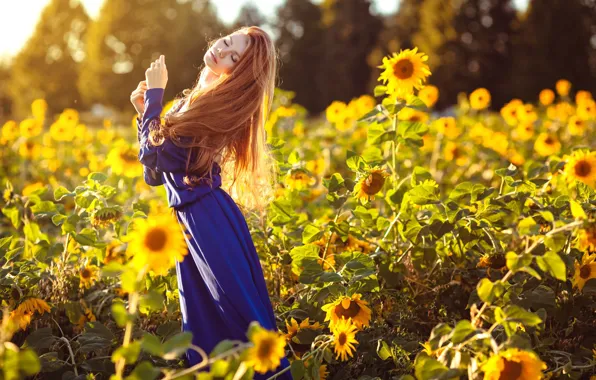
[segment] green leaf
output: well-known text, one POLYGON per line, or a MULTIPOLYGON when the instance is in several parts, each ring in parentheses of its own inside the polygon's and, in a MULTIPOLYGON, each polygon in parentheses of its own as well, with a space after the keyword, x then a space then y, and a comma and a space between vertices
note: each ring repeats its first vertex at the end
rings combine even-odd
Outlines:
POLYGON ((423 184, 415 187, 408 191, 407 195, 408 194, 412 203, 419 205, 432 204, 439 203, 440 201, 438 195, 438 188, 432 185, 428 184, 423 184))
POLYGON ((125 380, 151 380, 156 379, 160 375, 161 371, 160 369, 155 367, 148 361, 141 361, 135 368, 130 375, 125 378, 125 380))
POLYGON ((153 311, 161 311, 164 307, 164 298, 162 294, 154 290, 150 290, 150 291, 142 296, 140 300, 139 310, 144 313, 148 314, 153 311))
POLYGON ((118 326, 122 328, 125 327, 126 324, 129 319, 128 313, 125 305, 121 302, 114 302, 111 307, 112 315, 118 326))
POLYGON ((388 345, 384 340, 380 339, 377 344, 377 348, 376 350, 378 355, 382 360, 386 360, 391 357, 392 357, 391 351, 388 345))
POLYGON ((74 194, 75 193, 71 192, 64 187, 62 186, 58 186, 54 191, 54 197, 55 201, 59 201, 63 199, 64 197, 74 195, 74 194))
POLYGON ((425 353, 421 353, 416 356, 415 363, 415 375, 417 379, 437 379, 448 371, 448 368, 443 364, 437 360, 430 357, 425 353))
POLYGON ((491 303, 495 300, 497 292, 495 288, 495 284, 487 278, 482 278, 477 285, 477 289, 478 295, 483 302, 491 303))
POLYGON ((164 348, 161 342, 161 339, 155 335, 146 332, 143 336, 141 343, 141 348, 145 351, 152 355, 159 356, 161 357, 164 353, 164 348))
POLYGON ((41 241, 45 241, 49 244, 50 243, 49 238, 46 234, 42 233, 38 224, 34 222, 29 222, 25 224, 23 231, 28 240, 32 242, 37 244, 41 241))
POLYGON ((387 141, 391 141, 395 139, 396 133, 394 130, 387 131, 383 125, 376 122, 372 122, 368 127, 367 134, 367 145, 374 145, 381 144, 387 141))
POLYGON ((426 180, 428 180, 432 179, 432 175, 431 174, 427 169, 420 166, 417 166, 413 168, 410 181, 411 186, 413 187, 426 180))
POLYGON ((235 343, 230 340, 222 340, 215 346, 209 355, 212 358, 230 350, 235 347, 235 343))
POLYGON ((2 213, 7 217, 9 218, 12 224, 16 229, 20 228, 21 222, 21 217, 20 219, 21 212, 19 208, 15 207, 6 207, 2 209, 2 213))
POLYGON ((451 339, 454 344, 458 344, 463 342, 468 339, 471 334, 476 331, 476 330, 469 320, 460 320, 456 325, 452 333, 452 337, 451 339))
POLYGON ((334 173, 331 177, 330 179, 323 179, 323 182, 324 186, 328 188, 329 192, 336 192, 343 187, 344 187, 344 180, 341 174, 339 173, 334 173))
POLYGON ((374 97, 377 97, 385 95, 387 91, 387 86, 381 85, 376 85, 374 88, 374 97))
POLYGON ((72 233, 73 238, 80 244, 84 246, 93 246, 95 245, 97 236, 96 235, 96 231, 92 229, 88 228, 84 228, 79 234, 74 233, 73 235, 72 233))
POLYGON ((114 363, 118 362, 120 359, 124 359, 126 364, 131 364, 136 362, 140 353, 141 346, 140 341, 136 341, 131 343, 126 347, 122 346, 116 349, 113 353, 111 358, 114 363))
POLYGON ((561 281, 566 281, 566 267, 564 262, 556 252, 548 250, 543 256, 536 256, 536 261, 541 270, 550 274, 557 279, 561 281))
POLYGON ((103 182, 108 178, 106 174, 99 172, 93 172, 89 174, 88 174, 87 178, 88 180, 92 180, 98 182, 103 182))
POLYGON ((587 216, 582 207, 579 203, 575 201, 570 199, 570 206, 571 212, 573 217, 577 219, 587 219, 587 216))
POLYGON ((164 350, 164 354, 162 357, 167 360, 172 360, 179 357, 181 354, 185 353, 187 349, 191 346, 192 342, 192 333, 188 332, 182 332, 169 339, 165 342, 163 346, 164 350))
POLYGON ((303 244, 307 244, 317 240, 320 239, 323 234, 324 234, 324 230, 322 230, 318 227, 312 224, 307 224, 309 225, 306 225, 302 233, 302 240, 303 244))
POLYGON ((76 225, 80 219, 80 218, 77 214, 73 214, 73 215, 68 216, 66 220, 63 222, 62 227, 62 233, 63 235, 76 231, 76 225))
POLYGON ((31 210, 33 214, 38 215, 50 215, 56 213, 56 206, 54 202, 50 201, 41 201, 31 206, 31 210))
POLYGON ((37 355, 35 351, 30 349, 26 349, 19 352, 19 366, 25 375, 30 376, 37 374, 41 369, 41 364, 37 355))
POLYGON ((526 327, 535 326, 543 322, 539 316, 520 307, 515 305, 510 305, 505 308, 504 312, 506 316, 506 320, 516 322, 523 323, 526 327))
POLYGON ((304 364, 302 360, 300 359, 295 359, 291 364, 290 371, 293 379, 298 380, 303 379, 306 372, 306 369, 304 364))

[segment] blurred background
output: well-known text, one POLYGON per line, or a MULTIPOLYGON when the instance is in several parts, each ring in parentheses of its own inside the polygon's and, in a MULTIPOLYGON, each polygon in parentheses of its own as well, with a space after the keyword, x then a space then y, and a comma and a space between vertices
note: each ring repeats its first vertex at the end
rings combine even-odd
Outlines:
POLYGON ((321 112, 334 100, 346 101, 372 91, 378 77, 383 56, 407 48, 417 47, 428 55, 432 74, 430 82, 438 87, 441 93, 437 109, 443 109, 457 102, 458 93, 485 87, 492 93, 492 109, 498 109, 513 97, 532 102, 543 88, 553 88, 558 79, 568 79, 576 90, 596 91, 596 0, 261 0, 254 2, 239 0, 23 0, 19 2, 3 1, 0 6, 0 125, 9 118, 20 119, 29 116, 33 99, 45 98, 51 115, 69 107, 106 116, 124 113, 127 119, 135 113, 129 98, 151 61, 165 53, 170 76, 165 98, 170 99, 195 82, 208 41, 245 25, 259 25, 272 34, 279 49, 281 63, 279 88, 296 92, 294 100, 313 114, 321 112))

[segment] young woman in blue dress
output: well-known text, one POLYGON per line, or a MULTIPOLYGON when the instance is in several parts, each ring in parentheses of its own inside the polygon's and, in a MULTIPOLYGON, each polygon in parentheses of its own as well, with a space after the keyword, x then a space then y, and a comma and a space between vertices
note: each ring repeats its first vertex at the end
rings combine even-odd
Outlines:
MULTIPOLYGON (((223 339, 247 341, 246 333, 250 323, 256 320, 264 328, 277 332, 276 321, 259 259, 242 210, 249 212, 262 211, 271 200, 276 173, 275 162, 267 147, 264 125, 271 106, 277 71, 277 56, 273 42, 268 34, 260 28, 252 26, 242 28, 226 36, 210 42, 199 79, 192 89, 185 89, 161 122, 163 94, 169 77, 163 54, 146 71, 146 77, 131 94, 131 101, 139 114, 137 120, 140 149, 139 158, 144 167, 144 179, 151 186, 165 185, 169 205, 186 232, 188 254, 183 261, 176 263, 183 330, 193 332, 193 343, 208 353, 223 339)), ((283 357, 278 367, 265 373, 255 372, 255 379, 266 379, 290 365, 288 359, 283 357)), ((203 360, 195 350, 188 350, 186 356, 189 367, 203 360)), ((293 378, 288 370, 276 378, 288 380, 293 378)))

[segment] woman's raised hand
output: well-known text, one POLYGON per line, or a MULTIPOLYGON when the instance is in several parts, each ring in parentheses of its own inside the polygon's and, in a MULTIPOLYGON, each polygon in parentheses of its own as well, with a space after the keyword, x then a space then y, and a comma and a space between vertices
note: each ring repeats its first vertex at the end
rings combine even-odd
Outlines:
POLYGON ((144 113, 144 95, 147 88, 146 81, 140 81, 136 89, 132 92, 130 98, 131 102, 140 116, 144 113))
POLYGON ((146 77, 147 89, 156 88, 161 88, 165 89, 168 80, 168 76, 167 69, 165 62, 165 56, 161 55, 158 59, 151 63, 151 67, 147 69, 145 73, 146 77))

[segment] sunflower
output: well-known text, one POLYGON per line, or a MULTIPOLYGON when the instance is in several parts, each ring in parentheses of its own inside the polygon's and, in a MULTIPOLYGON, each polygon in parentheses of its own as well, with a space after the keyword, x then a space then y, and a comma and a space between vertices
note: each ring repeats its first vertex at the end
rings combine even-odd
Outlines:
POLYGON ((5 139, 9 141, 15 140, 19 135, 20 130, 18 124, 13 120, 8 120, 2 127, 1 132, 1 136, 5 139))
POLYGON ((592 99, 583 99, 577 106, 577 115, 584 120, 591 120, 596 119, 596 101, 592 99))
POLYGON ((326 116, 327 120, 331 123, 335 123, 343 119, 343 116, 347 108, 346 103, 336 100, 329 105, 326 110, 326 116))
POLYGON ((537 138, 534 145, 534 148, 537 153, 542 156, 549 156, 557 153, 561 150, 561 145, 559 141, 555 135, 545 133, 541 133, 537 138))
POLYGON ((534 135, 534 124, 532 123, 521 123, 515 128, 513 138, 519 141, 527 141, 531 139, 534 135))
POLYGON ((571 87, 571 83, 567 80, 563 79, 561 79, 557 81, 555 86, 556 88, 557 93, 561 96, 567 96, 569 93, 571 87))
POLYGON ((425 80, 431 74, 429 66, 424 62, 428 60, 428 56, 423 53, 418 53, 417 47, 412 50, 410 49, 401 50, 399 54, 393 53, 393 57, 384 57, 381 65, 377 67, 384 69, 384 70, 377 79, 387 85, 387 95, 403 98, 413 93, 414 89, 418 89, 422 87, 425 80))
POLYGON ((291 340, 300 330, 305 329, 310 329, 314 330, 318 329, 322 329, 324 327, 317 320, 311 325, 309 321, 309 317, 303 320, 300 324, 292 317, 289 324, 287 318, 285 322, 288 332, 285 336, 287 340, 291 340))
POLYGON ((41 134, 43 125, 41 121, 37 119, 32 118, 28 118, 21 121, 19 126, 21 135, 27 138, 35 137, 41 134))
POLYGON ((106 161, 107 166, 110 166, 114 174, 122 175, 126 177, 133 178, 141 176, 143 173, 143 168, 138 159, 139 151, 131 146, 128 146, 124 141, 120 141, 112 148, 108 154, 106 161))
POLYGON ((300 190, 305 189, 311 186, 316 182, 316 178, 309 176, 304 170, 299 169, 295 170, 290 170, 287 174, 285 178, 285 183, 288 188, 295 190, 300 190))
POLYGON ((546 364, 534 353, 529 351, 521 350, 517 348, 510 348, 500 352, 496 355, 491 356, 482 366, 481 370, 485 372, 484 380, 515 380, 534 379, 538 380, 543 378, 542 371, 547 368, 546 364))
POLYGON ((35 160, 40 157, 42 152, 42 148, 40 144, 31 140, 27 140, 20 144, 19 149, 19 155, 24 158, 31 160, 35 160))
POLYGON ((316 175, 321 175, 324 173, 325 167, 325 161, 324 157, 321 156, 317 158, 316 159, 307 161, 305 165, 305 168, 316 175))
POLYGON ((582 119, 577 116, 578 115, 574 115, 569 118, 568 125, 568 129, 571 135, 576 136, 583 136, 586 128, 586 124, 585 120, 582 119))
POLYGON ((588 254, 588 252, 584 252, 581 262, 582 263, 574 262, 574 277, 572 280, 573 286, 578 288, 581 291, 585 285, 588 280, 596 278, 596 254, 588 254))
POLYGON ((437 126, 438 131, 445 136, 450 139, 454 139, 458 137, 462 132, 460 128, 457 128, 456 121, 454 117, 441 117, 435 122, 437 126))
POLYGON ((122 216, 122 209, 118 206, 111 206, 98 209, 93 213, 90 219, 92 225, 97 228, 105 228, 119 220, 122 216))
POLYGON ((555 97, 555 93, 550 89, 545 89, 540 92, 539 97, 540 103, 545 106, 548 106, 553 103, 555 97))
POLYGON ((103 261, 104 264, 107 264, 113 261, 121 263, 125 263, 124 262, 126 258, 126 254, 125 245, 121 242, 117 240, 112 240, 106 247, 105 255, 103 261))
POLYGON ((319 376, 320 380, 326 380, 329 373, 327 370, 327 365, 325 364, 321 364, 319 368, 319 376))
POLYGON ((139 218, 135 220, 135 229, 123 239, 128 242, 127 253, 128 257, 133 257, 132 261, 139 269, 148 264, 148 269, 160 275, 165 275, 171 267, 175 265, 176 261, 183 261, 184 257, 187 253, 187 246, 184 235, 181 231, 181 225, 175 217, 171 213, 151 214, 145 219, 139 218))
POLYGON ((70 124, 60 119, 52 123, 50 127, 50 134, 52 138, 56 141, 71 141, 75 138, 74 130, 70 124))
POLYGON ((63 123, 69 127, 73 129, 75 128, 79 121, 79 114, 77 110, 72 108, 67 108, 63 110, 63 111, 59 116, 58 120, 63 123))
POLYGON ((592 252, 596 253, 596 224, 590 224, 585 228, 580 230, 579 237, 579 245, 581 250, 585 252, 592 252))
POLYGON ((44 300, 38 298, 29 298, 21 303, 21 304, 10 313, 10 317, 21 329, 25 330, 29 324, 34 314, 37 313, 41 315, 47 312, 50 312, 51 310, 49 306, 44 300))
POLYGON ((286 342, 284 336, 278 332, 272 331, 260 327, 253 332, 249 338, 254 345, 247 350, 247 355, 246 364, 257 372, 262 374, 275 369, 280 365, 281 361, 285 354, 284 349, 286 342))
POLYGON ((376 101, 372 96, 368 95, 363 95, 356 99, 356 107, 358 118, 362 117, 363 116, 374 108, 376 104, 376 101))
POLYGON ((516 112, 518 120, 521 122, 530 123, 536 121, 538 118, 538 116, 534 109, 534 106, 531 104, 521 104, 517 106, 517 112, 516 112))
POLYGON ((419 91, 418 96, 426 105, 428 108, 432 108, 436 103, 439 97, 439 91, 437 87, 432 85, 426 85, 419 91))
POLYGON ((357 198, 363 201, 374 200, 375 196, 382 188, 385 182, 385 179, 389 174, 379 167, 375 167, 368 172, 358 181, 354 187, 353 191, 357 198))
POLYGON ((473 109, 478 110, 482 110, 488 107, 491 101, 491 95, 489 91, 485 88, 479 88, 475 90, 470 94, 470 104, 473 109))
POLYGON ((512 126, 517 124, 519 120, 518 121, 517 110, 518 106, 523 105, 523 102, 519 99, 512 99, 511 101, 501 108, 500 113, 507 123, 512 126))
POLYGON ((454 160, 457 166, 465 166, 468 162, 468 156, 465 151, 461 147, 461 146, 454 142, 450 141, 446 143, 444 150, 444 156, 445 160, 450 162, 454 160))
POLYGON ((79 270, 80 288, 88 288, 99 279, 99 267, 92 265, 86 265, 79 270))
POLYGON ((581 90, 576 93, 575 100, 576 104, 578 104, 586 100, 593 99, 592 95, 589 91, 583 90, 581 90))
POLYGON ((31 105, 32 115, 33 113, 34 118, 40 120, 44 120, 48 105, 44 98, 38 98, 33 101, 31 105))
POLYGON ((409 107, 405 107, 399 111, 398 116, 398 120, 416 122, 426 122, 429 117, 427 113, 409 107))
POLYGON ((360 329, 364 326, 368 326, 371 318, 371 309, 367 306, 368 302, 361 299, 361 294, 355 292, 351 297, 343 296, 332 302, 321 307, 322 310, 326 312, 326 316, 325 321, 330 321, 329 325, 331 329, 341 320, 344 319, 351 318, 355 326, 360 329))
POLYGON ((354 344, 359 344, 355 337, 358 330, 356 326, 352 322, 351 318, 349 319, 342 319, 336 324, 332 330, 334 335, 334 350, 336 354, 336 359, 341 358, 342 361, 346 361, 348 356, 353 357, 353 352, 355 350, 354 344))
POLYGON ((564 171, 570 181, 579 180, 594 188, 596 187, 596 152, 578 151, 573 152, 570 156, 567 157, 568 161, 565 165, 564 171))

